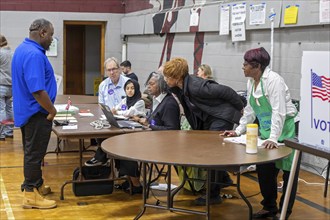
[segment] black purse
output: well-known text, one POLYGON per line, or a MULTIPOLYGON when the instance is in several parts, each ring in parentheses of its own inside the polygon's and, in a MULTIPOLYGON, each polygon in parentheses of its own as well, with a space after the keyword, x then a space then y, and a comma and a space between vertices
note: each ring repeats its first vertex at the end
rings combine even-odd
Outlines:
MULTIPOLYGON (((113 191, 114 180, 102 180, 102 181, 88 182, 84 182, 72 183, 72 189, 75 196, 87 196, 98 195, 111 194, 113 191)), ((109 166, 94 166, 90 167, 86 166, 82 166, 82 175, 84 180, 88 180, 107 179, 110 177, 111 171, 111 167, 109 166)), ((73 172, 73 180, 77 180, 79 177, 79 167, 77 167, 73 172)))

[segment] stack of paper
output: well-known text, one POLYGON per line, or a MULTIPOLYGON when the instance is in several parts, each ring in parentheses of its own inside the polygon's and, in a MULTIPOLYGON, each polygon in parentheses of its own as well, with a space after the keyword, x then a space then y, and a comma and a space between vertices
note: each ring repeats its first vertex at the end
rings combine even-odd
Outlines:
MULTIPOLYGON (((242 144, 246 145, 246 135, 240 135, 242 136, 234 137, 228 137, 224 138, 224 141, 227 142, 242 144)), ((266 140, 263 140, 258 137, 258 147, 261 147, 262 145, 266 140)), ((278 143, 278 145, 284 145, 284 143, 278 143)))

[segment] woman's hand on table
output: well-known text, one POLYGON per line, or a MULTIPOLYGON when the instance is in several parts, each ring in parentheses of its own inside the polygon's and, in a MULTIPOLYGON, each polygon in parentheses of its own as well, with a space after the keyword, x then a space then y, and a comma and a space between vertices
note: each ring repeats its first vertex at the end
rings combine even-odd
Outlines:
POLYGON ((220 133, 220 136, 234 137, 238 136, 236 132, 233 130, 225 130, 224 132, 220 133))
POLYGON ((271 149, 278 148, 278 147, 277 143, 270 140, 266 140, 262 145, 263 147, 267 149, 271 149))

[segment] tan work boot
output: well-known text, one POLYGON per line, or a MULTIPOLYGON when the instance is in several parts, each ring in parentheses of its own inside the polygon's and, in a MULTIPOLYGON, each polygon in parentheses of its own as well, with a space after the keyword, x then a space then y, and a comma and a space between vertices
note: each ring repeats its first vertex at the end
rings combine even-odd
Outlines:
POLYGON ((58 205, 56 205, 56 201, 46 199, 41 196, 36 188, 35 187, 33 192, 28 192, 24 191, 23 206, 23 208, 29 209, 27 208, 47 209, 54 208, 58 205))
POLYGON ((42 184, 38 189, 39 194, 43 196, 45 196, 49 194, 50 192, 51 194, 51 188, 49 186, 42 184))

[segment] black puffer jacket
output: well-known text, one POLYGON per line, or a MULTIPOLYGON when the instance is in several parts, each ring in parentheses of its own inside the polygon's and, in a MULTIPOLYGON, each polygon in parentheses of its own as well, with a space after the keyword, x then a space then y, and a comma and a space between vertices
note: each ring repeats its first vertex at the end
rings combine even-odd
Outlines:
POLYGON ((205 121, 206 117, 209 115, 228 121, 232 123, 238 123, 241 116, 241 111, 244 106, 242 101, 239 95, 231 88, 227 86, 219 84, 212 80, 206 80, 198 77, 194 75, 187 75, 184 79, 183 88, 182 90, 178 88, 173 88, 171 91, 177 95, 181 102, 184 108, 187 119, 194 130, 195 129, 199 129, 198 120, 205 121), (199 115, 198 118, 194 116, 199 115), (192 109, 191 106, 195 106, 192 109), (199 114, 197 111, 201 111, 199 114))

